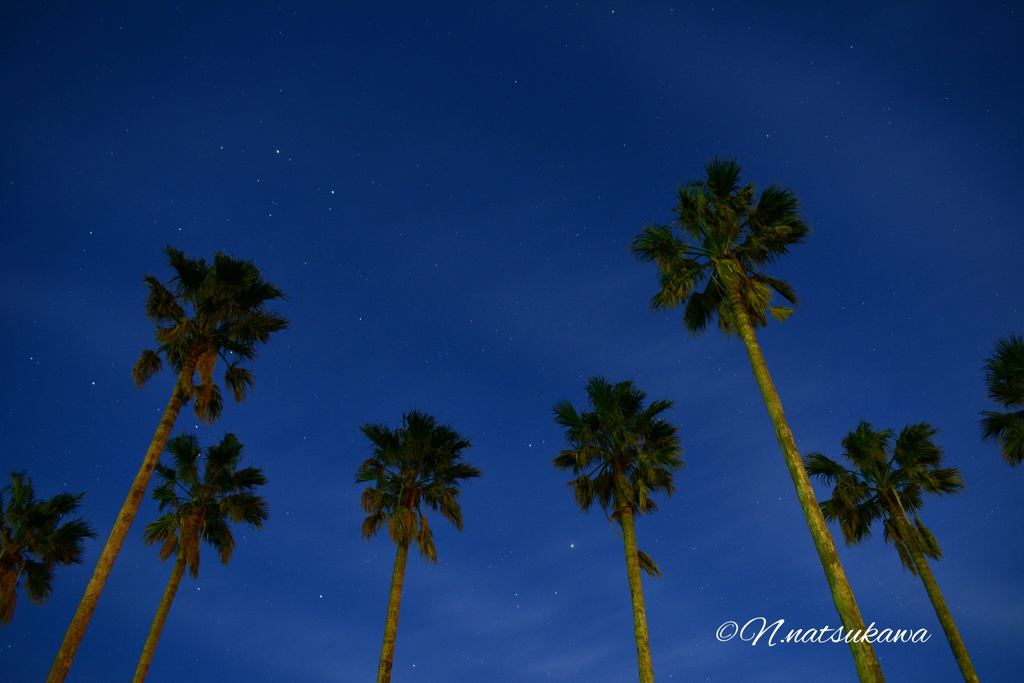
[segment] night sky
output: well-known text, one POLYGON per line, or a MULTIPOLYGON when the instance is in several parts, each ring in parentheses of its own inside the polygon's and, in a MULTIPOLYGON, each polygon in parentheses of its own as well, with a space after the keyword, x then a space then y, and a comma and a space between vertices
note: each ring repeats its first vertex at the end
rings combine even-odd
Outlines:
MULTIPOLYGON (((635 380, 653 399, 672 398, 687 467, 676 475, 676 494, 637 522, 638 542, 665 574, 644 582, 655 674, 660 681, 856 681, 846 645, 718 642, 719 624, 762 616, 791 628, 837 627, 839 620, 742 344, 716 331, 693 339, 680 324, 681 310, 651 313, 657 268, 637 262, 627 248, 646 223, 672 221, 678 184, 699 177, 711 157, 736 158, 750 182, 793 188, 814 233, 769 271, 793 284, 803 304, 786 323, 771 323, 759 338, 800 449, 839 458, 841 438, 863 418, 879 430, 927 420, 968 488, 957 496, 928 499, 921 515, 945 553, 932 567, 982 681, 1011 680, 1024 666, 1024 469, 1011 469, 980 435, 978 413, 987 409, 982 365, 999 337, 1024 332, 1021 203, 1024 172, 1024 7, 1015 3, 792 5, 632 3, 258 4, 3 3, 0 13, 0 472, 27 470, 39 497, 86 491, 80 513, 97 528, 81 566, 57 569, 52 598, 39 608, 22 596, 12 624, 0 631, 0 679, 43 681, 171 392, 174 377, 166 370, 138 391, 128 375, 141 349, 153 347, 143 274, 169 280, 164 245, 207 259, 218 250, 253 261, 289 298, 274 307, 291 321, 254 362, 255 394, 206 427, 184 410, 174 433, 196 433, 205 446, 233 431, 246 446, 244 463, 265 469, 271 516, 262 533, 236 527, 237 550, 227 567, 206 547, 198 581, 183 579, 147 680, 365 682, 376 675, 395 548, 386 535, 363 541, 356 468, 370 453, 361 423, 399 425, 404 411, 425 410, 472 440, 466 459, 484 473, 463 488, 464 532, 433 518, 438 565, 410 554, 396 648, 395 682, 636 681, 637 664, 622 544, 599 509, 582 515, 551 460, 565 444, 551 407, 563 397, 584 408, 586 379, 635 380)), ((888 681, 961 679, 921 581, 905 571, 880 530, 860 547, 847 547, 831 527, 866 623, 932 632, 929 643, 876 645, 888 681)), ((171 568, 141 538, 157 507, 147 494, 68 677, 71 682, 130 680, 171 568)))

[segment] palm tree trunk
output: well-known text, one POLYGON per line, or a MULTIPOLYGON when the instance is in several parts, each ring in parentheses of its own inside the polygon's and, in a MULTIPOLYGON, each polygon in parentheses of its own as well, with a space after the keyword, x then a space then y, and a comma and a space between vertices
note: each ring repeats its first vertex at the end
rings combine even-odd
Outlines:
MULTIPOLYGON (((736 328, 746 347, 753 372, 774 427, 777 439, 781 447, 786 465, 796 488, 797 496, 826 576, 842 625, 847 632, 864 631, 865 625, 838 556, 832 537, 828 529, 793 437, 784 414, 782 405, 769 373, 750 320, 738 290, 734 288, 730 293, 731 307, 735 314, 736 328)), ((872 645, 868 642, 853 642, 852 637, 849 644, 861 683, 883 683, 884 676, 872 645)))
POLYGON ((649 641, 636 541, 634 519, 631 507, 626 505, 618 516, 622 528, 626 557, 627 572, 631 596, 635 635, 638 659, 639 679, 640 683, 654 683, 654 678, 649 641))
POLYGON ((155 650, 174 598, 184 573, 186 564, 184 555, 179 553, 174 565, 171 576, 160 603, 148 636, 133 679, 133 683, 143 683, 148 672, 155 650))
MULTIPOLYGON (((126 500, 118 516, 81 601, 73 618, 47 679, 47 683, 63 683, 81 643, 120 548, 125 539, 147 489, 152 472, 162 453, 186 397, 179 379, 147 452, 143 464, 132 485, 126 500)), ((182 373, 188 372, 188 367, 182 373)))
POLYGON ((386 620, 383 644, 378 672, 377 683, 390 683, 394 654, 401 597, 408 552, 409 541, 398 544, 393 573, 386 620))
MULTIPOLYGON (((974 669, 965 646, 928 564, 923 554, 913 543, 905 543, 920 577, 922 581, 966 683, 979 683, 979 679, 974 669)), ((905 518, 901 521, 905 525, 909 525, 909 521, 905 518)))

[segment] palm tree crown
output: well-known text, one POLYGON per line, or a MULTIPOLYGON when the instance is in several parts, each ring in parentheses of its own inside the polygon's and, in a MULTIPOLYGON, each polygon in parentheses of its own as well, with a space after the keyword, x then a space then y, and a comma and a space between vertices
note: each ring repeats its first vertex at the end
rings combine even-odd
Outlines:
POLYGON ((847 544, 859 543, 870 535, 870 525, 879 519, 883 521, 885 541, 894 543, 903 567, 921 579, 966 683, 975 683, 979 680, 954 620, 925 557, 939 559, 942 554, 937 541, 917 515, 923 504, 922 494, 955 494, 965 487, 958 468, 942 468, 943 452, 932 440, 938 431, 926 423, 907 425, 897 436, 890 430, 876 431, 864 420, 842 442, 844 456, 854 467, 849 469, 819 453, 809 453, 803 461, 808 472, 835 486, 832 497, 821 503, 821 509, 828 521, 838 521, 847 544))
POLYGON ((842 441, 844 458, 854 466, 851 470, 819 453, 810 453, 804 458, 808 473, 834 486, 832 497, 820 504, 827 521, 838 521, 847 544, 858 544, 871 535, 870 527, 875 521, 883 520, 885 542, 894 544, 904 567, 916 575, 917 571, 911 555, 914 550, 934 559, 941 558, 941 551, 935 538, 916 515, 923 505, 923 494, 954 494, 965 488, 959 469, 942 467, 943 452, 932 440, 938 431, 926 423, 907 425, 897 435, 891 430, 876 431, 864 421, 842 441))
POLYGON ((478 469, 462 461, 463 453, 472 445, 449 425, 438 425, 433 416, 414 410, 402 417, 402 427, 392 430, 382 424, 367 424, 359 427, 371 442, 373 455, 359 467, 355 479, 356 483, 373 482, 362 493, 361 505, 368 514, 362 525, 362 536, 368 540, 386 525, 393 543, 406 547, 414 540, 424 558, 436 564, 436 553, 426 515, 427 507, 439 513, 461 530, 463 526, 461 509, 457 501, 462 481, 482 475, 478 469))
POLYGON ((654 401, 646 408, 642 407, 646 395, 631 380, 613 385, 600 377, 591 377, 586 388, 592 411, 579 413, 568 400, 560 400, 554 405, 555 422, 565 428, 565 436, 571 448, 560 452, 553 462, 558 469, 573 471, 577 478, 568 483, 584 513, 596 502, 614 518, 627 505, 636 515, 658 510, 650 495, 661 490, 670 496, 674 493, 673 472, 683 467, 677 427, 658 416, 673 405, 671 400, 654 401))
POLYGON ((1011 334, 1008 338, 998 340, 994 355, 985 362, 985 377, 988 389, 988 398, 1009 411, 1005 413, 985 411, 981 423, 983 440, 998 442, 1005 461, 1014 466, 1024 462, 1024 338, 1011 334))
POLYGON ((268 483, 263 470, 255 467, 237 468, 242 457, 243 446, 234 434, 227 433, 219 443, 206 449, 205 465, 200 466, 202 451, 195 435, 181 435, 168 442, 167 449, 172 457, 172 467, 158 464, 156 468, 161 481, 152 494, 164 514, 145 528, 144 539, 148 546, 161 541, 160 559, 165 560, 174 555, 182 556, 193 578, 198 578, 200 545, 204 541, 215 549, 224 565, 230 561, 235 545, 230 523, 245 523, 260 530, 269 516, 269 509, 264 497, 254 494, 257 488, 268 483))
POLYGON ((750 184, 740 187, 739 180, 741 169, 735 161, 714 159, 707 164, 705 177, 679 187, 676 226, 648 225, 632 244, 631 249, 641 261, 654 261, 659 267, 660 290, 649 302, 655 311, 685 303, 683 322, 692 335, 703 333, 716 315, 719 327, 727 334, 738 332, 730 298, 738 293, 754 328, 766 326, 768 314, 782 321, 792 313, 792 308, 771 305, 772 289, 795 306, 799 301, 788 283, 761 273, 762 268, 788 252, 790 246, 802 242, 811 230, 799 215, 799 203, 793 192, 773 185, 764 190, 755 204, 755 186, 750 184), (697 289, 706 282, 703 292, 697 289))
POLYGON ((190 259, 181 252, 168 246, 165 250, 170 265, 176 274, 166 286, 149 274, 144 279, 150 291, 146 307, 147 317, 156 323, 157 350, 144 350, 131 373, 139 387, 162 368, 161 354, 168 360, 177 374, 186 399, 195 398, 194 410, 199 419, 208 424, 218 420, 223 403, 219 386, 212 380, 218 358, 227 365, 223 380, 236 401, 243 401, 254 382, 249 370, 240 366, 240 362, 255 358, 258 345, 268 342, 271 333, 287 328, 287 319, 266 308, 267 301, 286 298, 277 287, 264 280, 260 271, 253 263, 217 252, 211 264, 202 259, 190 259), (195 373, 199 378, 199 385, 194 384, 195 373))
POLYGON ((89 524, 79 518, 61 523, 64 517, 76 511, 83 494, 59 494, 46 501, 36 501, 31 481, 23 473, 11 473, 12 483, 0 490, 0 624, 5 626, 11 622, 16 607, 17 597, 16 590, 24 575, 24 588, 31 602, 41 605, 51 593, 55 565, 81 564, 84 540, 96 536, 89 524), (10 497, 5 508, 3 501, 4 493, 10 497))

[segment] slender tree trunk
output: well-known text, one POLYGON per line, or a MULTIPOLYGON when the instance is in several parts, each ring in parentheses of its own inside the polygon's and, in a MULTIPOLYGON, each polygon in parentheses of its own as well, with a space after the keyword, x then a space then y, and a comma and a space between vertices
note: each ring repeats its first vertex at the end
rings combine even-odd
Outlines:
MULTIPOLYGON (((786 465, 796 488, 797 496, 826 576, 842 625, 847 632, 864 631, 865 625, 838 556, 837 552, 783 411, 782 405, 769 373, 748 314, 737 290, 733 288, 730 299, 735 316, 737 330, 746 347, 753 372, 774 427, 777 439, 781 447, 786 465)), ((861 683, 883 683, 884 676, 872 645, 867 642, 853 642, 852 637, 849 644, 861 683)))
POLYGON ((377 683, 390 683, 393 663, 401 597, 408 552, 409 542, 407 541, 398 545, 393 573, 385 627, 384 638, 377 679, 377 683))
POLYGON ((81 643, 120 548, 138 511, 151 477, 152 472, 162 453, 185 399, 179 379, 147 452, 143 464, 132 485, 126 500, 118 516, 69 628, 47 679, 47 683, 63 683, 81 643))
POLYGON ((186 565, 184 555, 179 553, 173 567, 172 573, 157 611, 149 633, 133 679, 133 683, 143 683, 148 672, 155 650, 174 598, 184 573, 186 565))
POLYGON ((631 507, 626 505, 618 516, 622 530, 625 549, 627 572, 631 596, 638 659, 639 679, 640 683, 654 683, 654 678, 648 634, 646 615, 636 541, 634 519, 631 507))
MULTIPOLYGON (((980 683, 960 635, 924 555, 913 543, 905 543, 920 577, 922 581, 966 683, 980 683)), ((905 516, 901 522, 905 527, 910 525, 909 520, 905 516)), ((909 534, 904 531, 904 538, 910 538, 909 534)))

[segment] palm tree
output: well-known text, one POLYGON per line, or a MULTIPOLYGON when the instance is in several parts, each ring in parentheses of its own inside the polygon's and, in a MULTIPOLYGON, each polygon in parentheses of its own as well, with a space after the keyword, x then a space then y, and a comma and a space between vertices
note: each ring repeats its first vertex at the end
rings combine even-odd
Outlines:
POLYGON ((1005 460, 1013 467, 1024 462, 1024 338, 1012 334, 1008 337, 997 341, 994 355, 985 361, 986 381, 988 388, 988 398, 1013 412, 1002 413, 985 411, 981 423, 984 441, 997 441, 1005 460))
POLYGON ((377 678, 377 683, 390 683, 402 590, 409 546, 414 540, 420 552, 428 561, 436 564, 436 553, 426 515, 426 507, 435 510, 462 531, 463 520, 458 500, 461 481, 481 476, 478 469, 462 461, 463 452, 472 445, 448 425, 439 425, 432 416, 414 410, 402 417, 402 427, 392 430, 383 424, 366 424, 359 427, 370 441, 373 455, 360 466, 355 477, 356 483, 373 482, 363 492, 360 505, 368 515, 362 525, 362 536, 368 540, 385 526, 397 549, 388 604, 383 643, 377 678))
MULTIPOLYGON (((742 339, 784 457, 843 626, 849 631, 864 630, 864 623, 814 494, 756 337, 756 329, 767 326, 769 316, 782 322, 794 311, 789 307, 772 305, 773 291, 796 306, 798 300, 790 284, 761 272, 811 232, 799 213, 799 203, 793 192, 773 185, 764 190, 755 202, 755 186, 738 184, 741 170, 737 162, 713 160, 707 164, 705 177, 680 186, 676 226, 648 225, 630 247, 641 261, 654 261, 659 268, 660 290, 649 302, 654 311, 684 305, 683 324, 693 336, 704 333, 714 318, 727 337, 735 333, 742 339)), ((885 680, 870 642, 850 642, 850 646, 861 682, 885 680)))
POLYGON ((976 682, 978 678, 951 615, 925 558, 940 559, 942 554, 936 539, 920 520, 917 513, 923 505, 922 494, 955 494, 965 487, 959 469, 942 467, 943 452, 932 440, 938 431, 926 423, 908 425, 895 437, 893 430, 874 431, 870 424, 863 421, 842 440, 843 455, 854 467, 849 469, 819 453, 809 453, 804 461, 807 471, 830 485, 835 485, 831 498, 820 505, 827 521, 838 521, 847 545, 858 544, 871 535, 871 523, 882 519, 885 539, 896 547, 903 567, 921 578, 966 682, 976 682))
POLYGON ((17 601, 17 589, 24 576, 24 588, 31 602, 40 605, 51 595, 54 569, 56 565, 81 564, 84 539, 96 537, 89 524, 78 517, 62 523, 63 518, 76 511, 83 494, 59 494, 46 501, 36 501, 32 485, 25 472, 17 473, 11 472, 12 483, 0 490, 0 625, 5 626, 12 621, 17 601), (5 508, 3 502, 4 494, 9 494, 9 500, 5 508))
POLYGON ((243 522, 259 530, 270 514, 264 497, 254 494, 257 488, 268 483, 262 469, 251 467, 237 469, 242 457, 243 444, 233 434, 227 433, 220 443, 208 448, 201 480, 199 462, 202 451, 196 436, 180 435, 168 443, 167 450, 172 456, 172 466, 157 465, 156 470, 162 481, 153 494, 163 515, 145 528, 144 537, 146 544, 162 543, 159 556, 162 562, 174 555, 175 561, 171 576, 148 635, 133 681, 137 683, 144 681, 174 597, 187 566, 193 579, 198 579, 200 546, 203 541, 215 548, 223 564, 229 564, 235 545, 229 522, 243 522))
POLYGON ((177 250, 167 246, 165 253, 175 274, 166 286, 148 274, 144 279, 149 289, 146 309, 147 317, 156 323, 157 350, 144 350, 131 373, 138 388, 161 369, 165 358, 177 376, 174 388, 146 455, 108 539, 53 665, 46 683, 63 683, 89 623, 117 555, 142 501, 152 473, 182 407, 194 398, 194 412, 201 421, 209 425, 219 418, 223 402, 220 388, 214 381, 214 371, 219 358, 225 362, 224 382, 236 401, 243 401, 254 383, 253 375, 239 364, 255 358, 259 346, 267 342, 271 334, 287 327, 287 319, 266 308, 267 302, 285 297, 278 288, 264 280, 260 271, 250 262, 217 252, 211 264, 202 259, 190 259, 177 250))
POLYGON ((658 416, 673 405, 669 400, 654 401, 644 409, 645 394, 631 381, 611 385, 601 377, 591 377, 586 387, 592 412, 578 413, 567 399, 554 404, 555 422, 563 427, 570 449, 561 451, 553 462, 561 470, 571 469, 577 478, 567 484, 582 510, 587 513, 595 501, 620 525, 625 549, 627 574, 631 595, 640 683, 653 683, 654 679, 640 573, 641 568, 656 576, 661 576, 654 562, 637 548, 634 516, 658 510, 650 495, 663 490, 670 497, 674 491, 673 473, 684 465, 676 427, 658 416))

